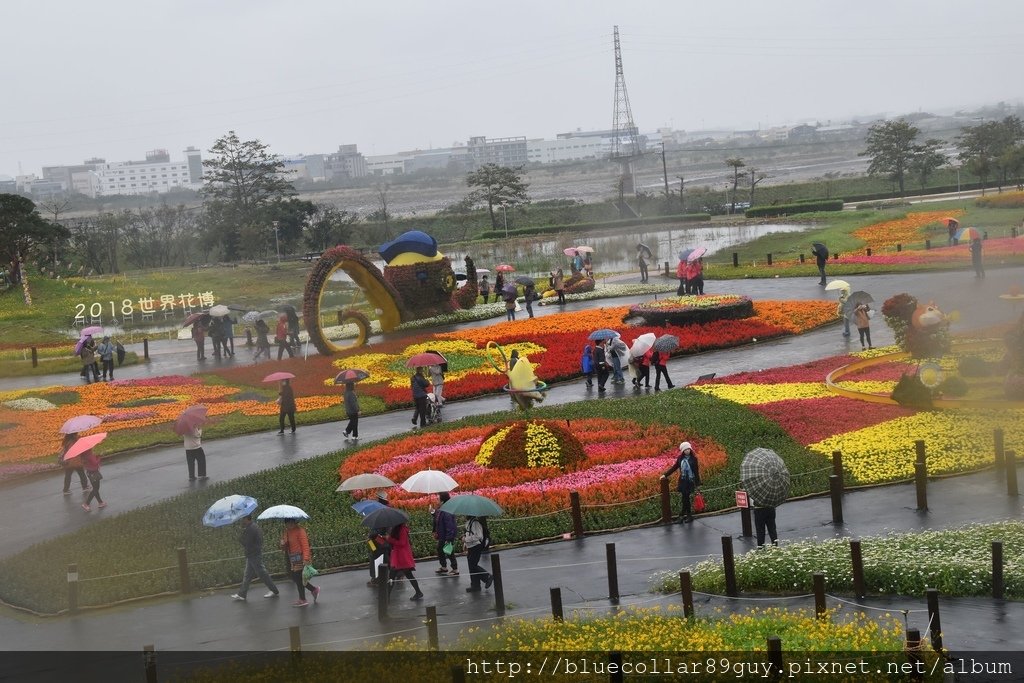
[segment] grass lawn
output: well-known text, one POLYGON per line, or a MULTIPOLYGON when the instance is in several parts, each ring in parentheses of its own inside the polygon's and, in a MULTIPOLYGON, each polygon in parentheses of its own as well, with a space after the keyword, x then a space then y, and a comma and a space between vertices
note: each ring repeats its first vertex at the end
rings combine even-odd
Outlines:
MULTIPOLYGON (((0 360, 0 377, 15 377, 73 373, 81 370, 82 362, 76 357, 65 356, 53 358, 40 358, 37 367, 33 367, 30 359, 26 360, 0 360)), ((115 371, 120 367, 135 365, 139 363, 139 356, 134 352, 126 352, 123 363, 119 366, 115 366, 115 371)))

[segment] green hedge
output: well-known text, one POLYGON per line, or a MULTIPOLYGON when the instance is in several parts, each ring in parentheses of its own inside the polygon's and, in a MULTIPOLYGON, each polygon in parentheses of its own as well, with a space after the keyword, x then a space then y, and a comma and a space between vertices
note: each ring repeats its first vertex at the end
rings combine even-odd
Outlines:
MULTIPOLYGON (((696 213, 656 217, 641 219, 627 219, 571 224, 537 226, 508 230, 508 236, 524 236, 572 231, 602 230, 623 227, 640 227, 685 222, 705 222, 710 220, 710 214, 704 213, 696 213)), ((507 235, 504 230, 489 230, 478 234, 477 239, 492 239, 503 238, 507 235)))
POLYGON ((771 217, 801 213, 824 211, 842 211, 845 202, 841 199, 814 202, 810 201, 779 205, 754 207, 746 210, 744 214, 747 218, 764 217, 771 217))

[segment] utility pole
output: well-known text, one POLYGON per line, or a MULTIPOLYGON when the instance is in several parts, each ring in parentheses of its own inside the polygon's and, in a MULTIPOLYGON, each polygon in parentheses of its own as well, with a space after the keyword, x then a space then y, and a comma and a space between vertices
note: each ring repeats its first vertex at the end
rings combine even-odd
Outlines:
POLYGON ((684 192, 684 177, 680 175, 681 176, 677 176, 680 181, 680 208, 682 213, 685 213, 684 192))
POLYGON ((661 143, 661 156, 663 168, 664 191, 667 205, 670 201, 670 197, 667 173, 665 145, 664 140, 661 143))

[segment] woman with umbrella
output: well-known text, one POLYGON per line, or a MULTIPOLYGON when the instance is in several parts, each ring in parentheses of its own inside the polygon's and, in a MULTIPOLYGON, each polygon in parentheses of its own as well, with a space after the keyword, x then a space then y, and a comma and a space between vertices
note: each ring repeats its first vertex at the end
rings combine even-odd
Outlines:
POLYGON ((65 434, 58 458, 64 470, 63 496, 67 496, 71 495, 70 487, 73 473, 77 473, 80 483, 82 492, 86 492, 90 489, 83 463, 80 457, 76 457, 69 459, 65 459, 64 456, 68 450, 79 438, 78 432, 65 434))
POLYGON ((306 599, 306 592, 307 588, 312 594, 314 603, 318 600, 320 589, 308 582, 304 575, 305 566, 311 564, 311 551, 307 533, 305 529, 299 525, 297 519, 285 519, 285 530, 280 541, 280 546, 287 556, 289 568, 289 574, 298 589, 298 600, 292 603, 292 607, 305 607, 309 604, 306 599))
POLYGON ((692 252, 688 257, 685 272, 687 283, 687 293, 693 295, 704 294, 704 285, 702 256, 707 250, 703 247, 699 247, 692 252))
POLYGON ((202 447, 202 430, 201 426, 206 420, 206 407, 194 405, 184 411, 179 417, 175 425, 175 431, 183 436, 189 482, 194 482, 196 478, 196 468, 198 464, 198 473, 199 479, 207 480, 205 452, 202 447))
POLYGON ((283 378, 281 382, 278 400, 279 404, 279 436, 284 434, 285 418, 287 415, 293 435, 296 431, 296 421, 295 417, 296 409, 296 404, 294 390, 290 383, 290 378, 283 378))
POLYGON ((824 244, 820 242, 814 242, 812 245, 812 253, 814 253, 816 259, 816 263, 820 276, 819 285, 824 286, 826 285, 826 277, 825 268, 829 256, 829 252, 824 244))
POLYGON ((655 392, 660 391, 660 384, 662 376, 664 376, 668 389, 674 388, 674 384, 672 383, 667 371, 667 362, 672 351, 678 348, 679 343, 677 338, 673 335, 663 335, 656 339, 652 347, 654 352, 651 357, 651 363, 655 368, 656 373, 655 388, 655 392))
POLYGON ((515 285, 511 283, 504 286, 501 291, 506 311, 507 321, 515 321, 515 311, 517 303, 517 289, 515 285))
POLYGON ((358 429, 358 420, 361 413, 357 396, 355 392, 355 381, 346 381, 343 399, 348 423, 344 432, 344 438, 346 442, 352 439, 359 440, 358 429))
POLYGON ((494 303, 498 302, 499 296, 503 296, 504 282, 504 273, 502 269, 498 267, 494 282, 494 303))
POLYGON ((679 446, 678 455, 674 464, 660 476, 665 479, 678 470, 680 474, 676 489, 681 493, 681 505, 680 512, 677 522, 682 523, 688 523, 693 521, 691 510, 691 497, 699 488, 701 484, 699 472, 699 462, 690 442, 683 441, 679 446))
POLYGON ((870 334, 870 315, 869 317, 870 308, 867 302, 863 300, 856 304, 853 313, 854 322, 857 328, 862 349, 873 349, 870 334))
POLYGON ((411 376, 410 380, 410 384, 412 396, 415 406, 415 410, 412 419, 413 430, 417 430, 417 418, 419 422, 418 428, 425 428, 427 424, 428 407, 427 404, 428 397, 427 395, 431 385, 429 381, 424 375, 424 367, 417 367, 411 376))
POLYGON ((89 375, 91 371, 93 377, 92 382, 99 382, 99 366, 96 357, 96 346, 94 341, 91 336, 86 336, 78 352, 82 362, 82 375, 89 384, 89 375))
POLYGON ((270 356, 269 327, 263 319, 257 319, 254 325, 257 335, 256 350, 254 356, 254 360, 258 360, 262 354, 269 360, 270 356))
POLYGON ((791 480, 789 471, 784 462, 772 449, 756 448, 745 455, 740 468, 741 483, 748 494, 754 509, 754 518, 758 548, 763 548, 765 541, 765 530, 773 545, 777 545, 776 508, 788 498, 791 480))
POLYGON ((490 283, 488 279, 488 275, 484 274, 481 279, 479 283, 478 288, 482 297, 482 303, 486 304, 490 293, 490 283))
POLYGON ((403 576, 407 579, 416 592, 409 599, 415 601, 423 598, 423 594, 414 575, 415 563, 409 538, 409 531, 407 523, 403 522, 392 528, 388 536, 376 536, 376 542, 390 545, 390 567, 393 573, 403 576))
POLYGON ((530 318, 534 318, 534 313, 532 304, 537 298, 535 281, 531 277, 522 276, 515 278, 515 283, 524 286, 524 297, 526 309, 530 318))
POLYGON ((485 542, 485 529, 480 519, 468 515, 463 540, 463 544, 467 552, 467 561, 469 566, 471 579, 471 586, 467 588, 465 592, 481 592, 480 584, 483 583, 484 588, 490 588, 494 579, 487 571, 480 566, 480 558, 486 547, 485 542))

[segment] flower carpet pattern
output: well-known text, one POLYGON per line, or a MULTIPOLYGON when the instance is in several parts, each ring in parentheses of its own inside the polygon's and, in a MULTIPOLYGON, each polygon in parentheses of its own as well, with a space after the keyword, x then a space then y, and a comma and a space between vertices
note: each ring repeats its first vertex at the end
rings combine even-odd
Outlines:
MULTIPOLYGON (((697 385, 694 389, 745 405, 777 423, 798 442, 828 459, 835 450, 842 451, 844 467, 862 484, 904 479, 914 476, 915 440, 925 440, 929 474, 939 474, 973 470, 991 463, 994 457, 993 430, 1003 428, 1007 443, 1019 443, 1024 437, 1024 411, 1014 409, 998 410, 959 409, 924 411, 888 404, 871 403, 835 395, 827 389, 823 380, 830 371, 864 357, 876 355, 878 351, 822 359, 810 363, 758 372, 741 373, 697 385)), ((889 396, 899 377, 910 367, 903 363, 891 363, 844 377, 839 386, 863 392, 889 396)), ((949 358, 942 365, 952 368, 956 362, 949 358)))
POLYGON ((876 223, 861 228, 853 232, 854 236, 864 241, 866 247, 878 249, 922 241, 924 237, 922 229, 929 225, 943 222, 946 217, 958 218, 964 213, 962 209, 951 210, 933 211, 909 213, 903 218, 876 223))
MULTIPOLYGON (((565 509, 568 491, 577 490, 588 504, 618 503, 646 498, 658 490, 660 474, 674 462, 679 442, 689 439, 701 456, 702 475, 711 476, 726 464, 725 449, 712 439, 667 425, 644 425, 626 420, 587 418, 557 425, 573 434, 583 446, 585 457, 573 470, 544 465, 490 469, 476 461, 484 441, 495 432, 495 426, 467 427, 438 433, 426 432, 365 449, 346 459, 338 470, 341 479, 365 472, 376 472, 398 482, 426 468, 446 471, 460 483, 457 492, 471 492, 493 498, 512 516, 525 516, 565 509)), ((410 493, 396 487, 388 491, 391 502, 404 509, 425 508, 436 501, 436 496, 410 493)))

